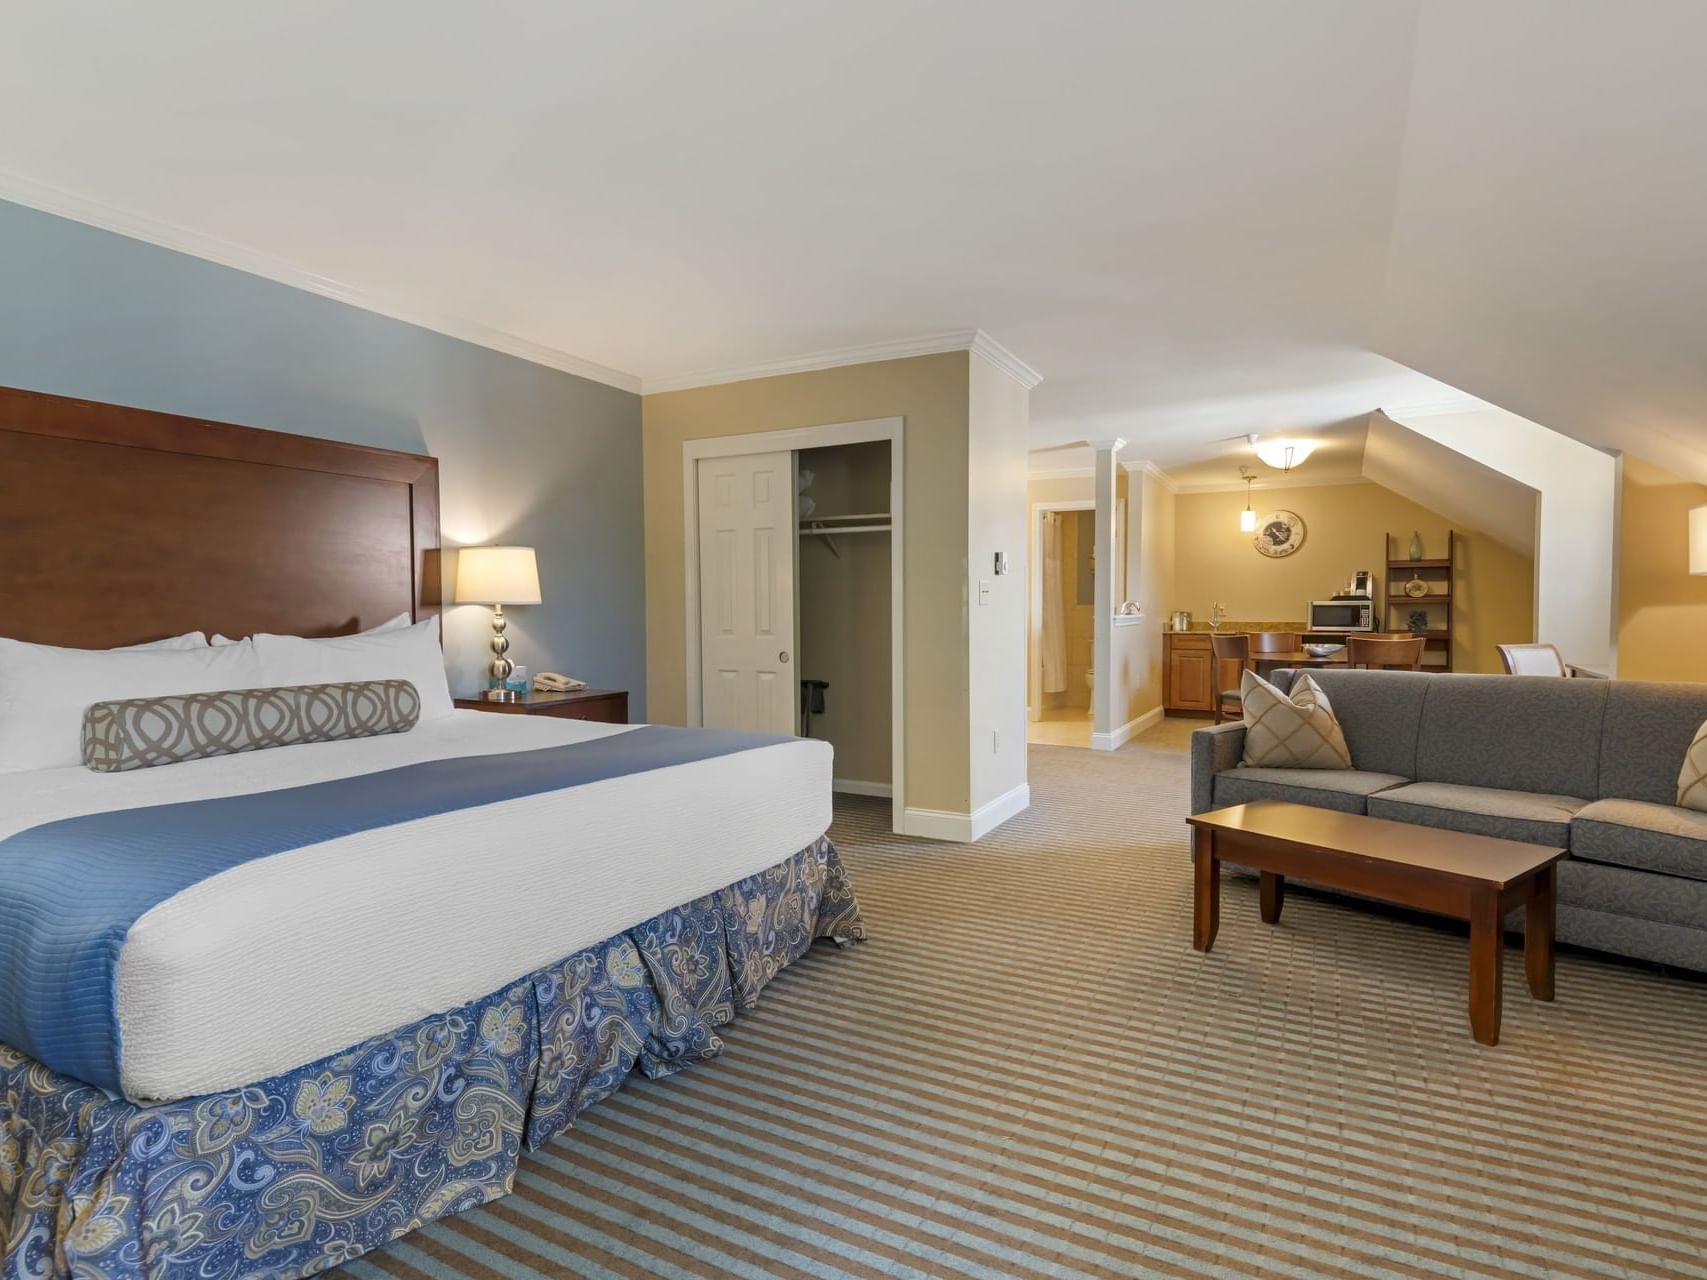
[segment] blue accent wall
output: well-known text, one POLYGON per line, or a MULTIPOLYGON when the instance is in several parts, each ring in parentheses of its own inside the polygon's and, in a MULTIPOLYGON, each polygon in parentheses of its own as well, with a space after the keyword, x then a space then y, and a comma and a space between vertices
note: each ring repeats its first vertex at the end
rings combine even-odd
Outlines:
MULTIPOLYGON (((441 460, 442 529, 446 545, 513 542, 537 547, 544 604, 510 609, 511 657, 532 669, 565 671, 599 686, 629 689, 633 719, 644 716, 642 452, 639 396, 216 264, 0 200, 0 385, 433 455, 441 460)), ((453 691, 472 691, 481 681, 489 614, 479 607, 446 609, 446 650, 453 691)))

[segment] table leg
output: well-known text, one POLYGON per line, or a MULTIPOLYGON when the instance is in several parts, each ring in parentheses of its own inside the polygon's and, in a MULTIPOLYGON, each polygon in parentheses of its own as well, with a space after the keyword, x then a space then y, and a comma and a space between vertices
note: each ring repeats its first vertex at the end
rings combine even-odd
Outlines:
POLYGON ((1503 919, 1499 909, 1499 894, 1492 890, 1476 891, 1471 903, 1470 923, 1469 1013, 1474 1039, 1485 1046, 1498 1045, 1501 1019, 1503 968, 1503 919))
POLYGON ((1525 952, 1526 975, 1531 995, 1539 1001, 1554 1000, 1554 949, 1556 902, 1556 867, 1551 865, 1536 874, 1533 893, 1526 907, 1525 952))
POLYGON ((1285 881, 1283 876, 1263 870, 1259 875, 1259 894, 1261 919, 1264 923, 1273 924, 1278 923, 1284 903, 1285 891, 1285 881))
POLYGON ((1205 952, 1211 949, 1218 931, 1219 899, 1219 862, 1216 855, 1213 831, 1203 828, 1196 828, 1194 843, 1194 902, 1193 943, 1194 949, 1205 952))

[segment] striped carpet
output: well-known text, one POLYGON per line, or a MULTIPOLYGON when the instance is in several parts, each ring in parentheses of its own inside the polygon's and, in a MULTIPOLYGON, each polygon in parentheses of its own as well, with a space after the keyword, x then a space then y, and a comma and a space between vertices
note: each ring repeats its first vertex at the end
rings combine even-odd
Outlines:
POLYGON ((776 980, 759 1008, 728 1030, 726 1056, 665 1082, 636 1080, 545 1151, 528 1155, 514 1196, 416 1232, 343 1270, 347 1277, 619 1276, 1047 1277, 1052 1276, 1707 1277, 1707 985, 1566 951, 1559 960, 1557 1004, 1529 1001, 1517 951, 1509 952, 1503 1044, 1489 1051, 1471 1043, 1464 1012, 1465 942, 1451 930, 1297 893, 1277 928, 1259 924, 1253 886, 1228 883, 1217 950, 1205 958, 1189 949, 1189 878, 1183 840, 1187 726, 1168 723, 1116 753, 1032 747, 1033 808, 974 847, 907 841, 888 834, 886 801, 838 800, 836 839, 875 940, 846 954, 822 946, 776 980))

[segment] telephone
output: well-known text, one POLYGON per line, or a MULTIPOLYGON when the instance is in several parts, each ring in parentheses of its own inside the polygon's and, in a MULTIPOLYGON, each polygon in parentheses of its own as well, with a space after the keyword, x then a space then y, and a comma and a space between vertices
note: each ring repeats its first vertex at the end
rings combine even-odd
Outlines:
POLYGON ((557 692, 577 691, 587 688, 586 682, 554 672, 541 672, 534 675, 533 686, 536 691, 557 692))

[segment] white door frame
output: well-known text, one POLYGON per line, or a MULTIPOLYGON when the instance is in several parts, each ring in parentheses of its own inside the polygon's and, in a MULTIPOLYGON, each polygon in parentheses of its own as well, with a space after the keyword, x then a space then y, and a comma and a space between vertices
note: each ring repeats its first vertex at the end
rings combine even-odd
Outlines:
POLYGON ((686 671, 686 721, 691 727, 701 725, 702 709, 697 465, 700 459, 764 452, 792 451, 874 441, 890 442, 891 538, 892 827, 897 833, 904 829, 905 798, 904 647, 904 418, 894 417, 687 440, 682 445, 686 671))
MULTIPOLYGON (((1028 675, 1028 719, 1034 723, 1042 717, 1042 614, 1043 602, 1042 517, 1049 512, 1096 510, 1095 498, 1077 500, 1057 500, 1031 503, 1030 532, 1029 575, 1030 607, 1028 611, 1029 648, 1028 675)), ((1101 680, 1105 676, 1093 655, 1094 679, 1101 680)))

